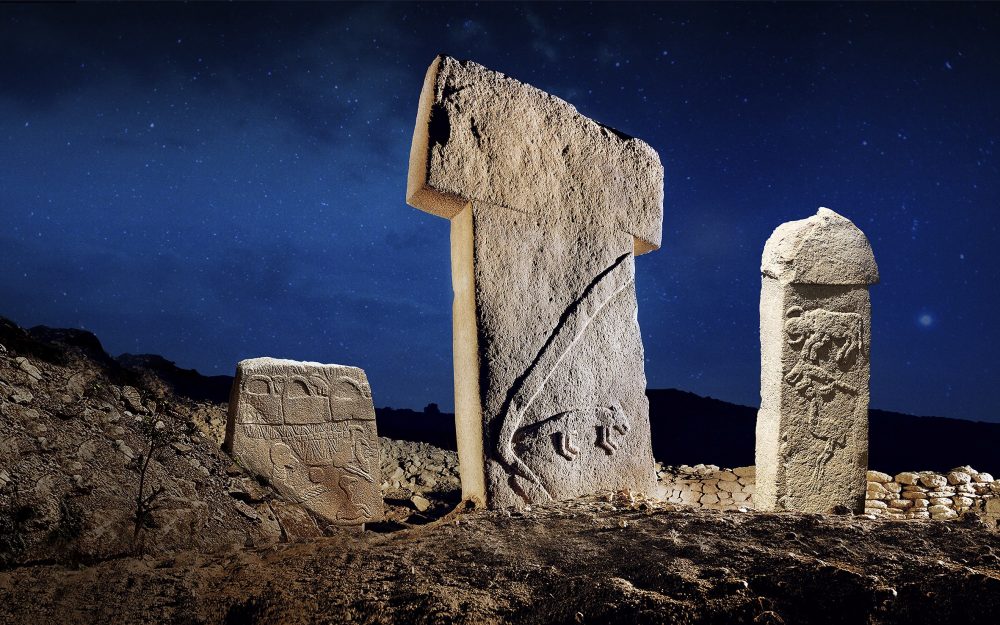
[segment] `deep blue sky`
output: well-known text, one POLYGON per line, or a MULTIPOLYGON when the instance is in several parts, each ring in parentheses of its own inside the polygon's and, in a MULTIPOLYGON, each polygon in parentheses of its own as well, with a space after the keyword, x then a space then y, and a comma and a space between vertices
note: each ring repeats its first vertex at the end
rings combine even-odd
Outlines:
POLYGON ((1000 132, 1000 5, 848 5, 789 4, 485 5, 254 5, 0 6, 0 313, 22 324, 82 327, 96 332, 110 352, 154 352, 206 373, 231 373, 240 358, 268 355, 360 365, 368 371, 378 405, 452 407, 448 224, 404 204, 406 166, 418 95, 425 69, 438 51, 475 60, 571 101, 584 114, 646 140, 659 152, 667 173, 663 249, 637 259, 640 314, 650 387, 675 387, 752 405, 758 401, 759 252, 774 226, 828 206, 852 219, 870 236, 883 280, 873 290, 872 406, 909 412, 1000 421, 997 355, 1000 294, 1000 175, 996 151, 1000 132))

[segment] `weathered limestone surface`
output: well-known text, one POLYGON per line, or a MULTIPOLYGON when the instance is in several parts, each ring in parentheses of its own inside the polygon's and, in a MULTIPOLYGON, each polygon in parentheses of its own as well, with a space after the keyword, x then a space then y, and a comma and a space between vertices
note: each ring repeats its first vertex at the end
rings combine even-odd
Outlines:
POLYGON ((780 225, 766 243, 762 259, 761 322, 761 402, 756 431, 756 456, 757 478, 755 506, 758 510, 793 510, 823 513, 840 504, 860 512, 864 507, 867 479, 870 328, 870 304, 868 286, 878 282, 878 270, 867 238, 848 219, 822 207, 813 217, 780 225))
POLYGON ((310 510, 336 524, 357 525, 382 518, 381 480, 378 442, 371 391, 364 370, 355 367, 265 358, 242 360, 238 365, 230 400, 225 447, 248 469, 264 478, 289 499, 302 503, 310 510))
POLYGON ((574 106, 554 96, 475 63, 440 55, 429 67, 421 94, 410 157, 407 199, 414 207, 451 219, 471 200, 532 214, 548 215, 585 223, 597 219, 634 236, 637 254, 659 248, 662 228, 663 170, 657 154, 649 145, 579 114, 574 106))
POLYGON ((654 494, 655 482, 634 282, 634 255, 659 247, 662 216, 662 166, 650 146, 582 117, 570 104, 474 63, 439 56, 429 68, 421 95, 410 161, 407 200, 411 205, 451 220, 456 415, 463 494, 495 507, 572 497, 597 491, 627 489, 654 494))

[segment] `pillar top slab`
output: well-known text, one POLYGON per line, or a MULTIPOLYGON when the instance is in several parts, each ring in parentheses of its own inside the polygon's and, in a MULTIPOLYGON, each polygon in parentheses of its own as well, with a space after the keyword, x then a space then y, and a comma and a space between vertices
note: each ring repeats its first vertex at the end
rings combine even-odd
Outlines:
POLYGON ((784 284, 862 285, 871 285, 879 282, 879 273, 870 244, 864 233, 848 219, 827 208, 820 207, 815 215, 805 219, 787 222, 777 227, 766 242, 762 256, 761 273, 784 284))
POLYGON ((647 143, 584 117, 570 103, 476 63, 440 55, 429 66, 421 92, 410 157, 406 199, 409 204, 428 213, 451 219, 470 201, 483 202, 531 214, 553 214, 579 222, 609 225, 633 235, 637 255, 661 247, 663 204, 663 169, 657 154, 647 143))

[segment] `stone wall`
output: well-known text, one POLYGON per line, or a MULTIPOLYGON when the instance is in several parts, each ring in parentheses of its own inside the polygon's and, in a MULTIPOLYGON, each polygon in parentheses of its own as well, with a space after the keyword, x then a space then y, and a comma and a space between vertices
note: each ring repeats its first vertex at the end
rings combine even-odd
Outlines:
POLYGON ((732 469, 721 469, 717 466, 699 464, 694 466, 682 465, 678 467, 664 466, 658 462, 657 471, 661 492, 661 498, 669 502, 686 504, 711 509, 725 510, 752 507, 752 499, 755 489, 755 467, 751 466, 732 469))
MULTIPOLYGON (((1000 499, 1000 480, 995 480, 991 474, 977 471, 965 465, 943 474, 926 471, 901 473, 895 476, 876 471, 867 471, 866 513, 878 518, 901 519, 952 519, 969 510, 985 512, 988 499, 1000 499)), ((755 466, 726 469, 711 465, 680 466, 675 467, 656 464, 661 498, 672 503, 680 503, 708 509, 729 510, 754 508, 753 497, 755 490, 755 466)), ((1000 505, 995 506, 1000 514, 1000 505)))
POLYGON ((1000 495, 1000 480, 996 480, 988 473, 981 473, 968 466, 956 468, 945 474, 930 472, 905 472, 892 476, 876 471, 868 471, 865 512, 876 516, 893 518, 952 519, 969 510, 984 511, 985 500, 1000 495))

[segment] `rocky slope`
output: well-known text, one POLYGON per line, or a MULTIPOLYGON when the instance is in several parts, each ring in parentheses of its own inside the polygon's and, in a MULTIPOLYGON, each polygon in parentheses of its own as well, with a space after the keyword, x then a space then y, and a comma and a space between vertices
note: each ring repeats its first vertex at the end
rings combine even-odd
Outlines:
MULTIPOLYGON (((847 623, 995 623, 1000 604, 1000 536, 973 513, 956 522, 917 520, 887 522, 864 516, 765 514, 746 509, 707 510, 620 494, 535 507, 524 512, 467 510, 461 503, 456 454, 424 443, 380 439, 386 519, 362 533, 332 530, 240 469, 220 450, 226 406, 178 394, 178 385, 198 381, 146 357, 115 360, 88 333, 38 328, 26 331, 0 319, 0 623, 402 623, 847 623), (135 523, 143 461, 151 442, 158 446, 141 487, 152 508, 135 523)), ((669 479, 673 469, 661 466, 661 479, 669 479)))
MULTIPOLYGON (((148 358, 111 359, 94 336, 86 332, 40 328, 27 331, 0 319, 0 567, 45 562, 84 563, 145 553, 162 553, 182 549, 214 550, 267 544, 322 535, 332 530, 299 506, 283 501, 268 485, 247 474, 220 450, 225 425, 226 405, 194 400, 175 393, 171 378, 161 376, 164 367, 147 368, 148 358), (148 513, 136 522, 142 465, 154 434, 157 446, 143 478, 143 499, 151 497, 148 513)), ((457 501, 458 481, 455 454, 422 444, 381 440, 388 523, 425 522, 457 501)))

